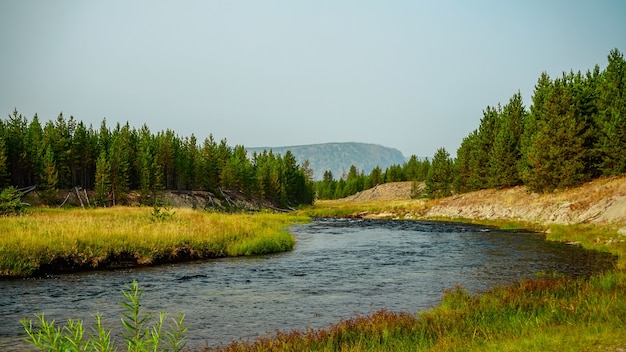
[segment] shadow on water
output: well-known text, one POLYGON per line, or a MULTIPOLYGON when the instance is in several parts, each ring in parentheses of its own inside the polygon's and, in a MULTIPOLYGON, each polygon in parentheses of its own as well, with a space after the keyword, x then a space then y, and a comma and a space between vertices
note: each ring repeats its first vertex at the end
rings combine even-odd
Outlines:
MULTIPOLYGON (((21 318, 34 318, 34 313, 44 312, 48 318, 64 324, 68 318, 81 318, 91 325, 95 311, 103 313, 105 326, 118 334, 121 330, 121 290, 133 280, 137 280, 144 290, 143 307, 150 312, 167 311, 171 317, 184 312, 188 326, 189 346, 215 345, 274 331, 322 327, 357 314, 366 314, 384 308, 394 311, 416 312, 437 305, 444 289, 461 284, 474 293, 494 286, 533 276, 539 272, 553 272, 570 276, 586 276, 612 267, 613 259, 610 255, 546 241, 539 234, 502 231, 474 225, 453 223, 343 219, 318 219, 309 224, 296 226, 291 229, 298 241, 293 252, 256 257, 228 258, 200 262, 136 269, 63 275, 44 278, 0 281, 0 350, 23 350, 21 318)), ((117 334, 114 338, 119 344, 123 338, 117 334)))

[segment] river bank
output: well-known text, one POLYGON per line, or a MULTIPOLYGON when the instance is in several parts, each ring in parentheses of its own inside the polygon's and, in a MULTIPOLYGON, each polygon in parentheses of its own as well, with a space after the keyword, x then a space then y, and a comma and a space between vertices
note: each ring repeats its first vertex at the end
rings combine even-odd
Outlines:
MULTIPOLYGON (((522 186, 502 190, 490 189, 456 195, 446 198, 431 200, 410 198, 411 182, 404 182, 383 184, 344 199, 329 201, 317 201, 313 207, 304 210, 302 214, 310 216, 353 217, 380 219, 404 219, 408 220, 427 219, 474 222, 504 227, 523 227, 547 233, 548 239, 583 245, 588 248, 612 252, 617 255, 626 252, 626 177, 610 177, 592 181, 575 188, 544 194, 530 193, 522 186)), ((626 269, 626 260, 620 260, 620 268, 626 269)))
POLYGON ((307 222, 309 218, 283 214, 260 213, 252 214, 236 214, 210 213, 181 208, 169 209, 142 207, 114 207, 84 210, 79 208, 67 209, 35 209, 22 216, 4 218, 0 224, 0 277, 24 277, 58 273, 146 266, 221 257, 264 254, 290 250, 295 244, 295 239, 287 230, 288 226, 298 223, 307 222))
POLYGON ((583 246, 588 249, 613 253, 619 259, 614 270, 585 279, 571 279, 560 277, 542 276, 506 286, 500 286, 476 295, 471 295, 462 287, 451 288, 444 293, 440 304, 427 311, 416 314, 384 311, 339 322, 326 329, 286 332, 280 332, 252 343, 234 343, 217 351, 290 351, 294 350, 327 351, 331 350, 354 351, 534 351, 599 351, 622 352, 626 350, 626 300, 622 299, 626 288, 626 186, 626 178, 608 178, 594 181, 577 188, 551 194, 530 194, 522 187, 504 190, 484 190, 433 201, 409 199, 410 183, 388 185, 394 192, 385 192, 385 184, 343 200, 319 202, 301 212, 309 216, 404 219, 429 219, 476 222, 511 228, 523 227, 545 232, 547 240, 583 246))

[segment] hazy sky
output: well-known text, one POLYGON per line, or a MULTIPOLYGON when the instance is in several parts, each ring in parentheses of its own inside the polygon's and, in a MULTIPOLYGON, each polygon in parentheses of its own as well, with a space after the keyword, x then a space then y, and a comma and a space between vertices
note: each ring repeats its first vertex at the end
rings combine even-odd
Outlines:
POLYGON ((626 53, 626 1, 552 1, 540 0, 508 1, 345 1, 341 0, 191 1, 62 1, 0 0, 0 112, 6 118, 15 108, 30 120, 37 112, 42 123, 57 117, 60 112, 98 128, 105 117, 110 127, 127 121, 135 128, 147 123, 153 133, 170 128, 182 137, 194 134, 202 142, 211 132, 217 140, 226 138, 230 145, 275 146, 353 141, 379 144, 400 149, 406 155, 432 156, 438 147, 445 147, 453 156, 464 137, 477 127, 485 107, 507 102, 519 89, 528 107, 534 86, 543 70, 553 77, 571 69, 587 71, 597 64, 603 69, 610 50, 616 48, 626 53))

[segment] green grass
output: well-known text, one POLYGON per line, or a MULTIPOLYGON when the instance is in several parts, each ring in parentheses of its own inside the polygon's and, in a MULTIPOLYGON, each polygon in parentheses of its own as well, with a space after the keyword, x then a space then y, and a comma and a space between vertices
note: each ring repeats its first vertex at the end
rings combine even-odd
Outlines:
POLYGON ((0 276, 25 276, 52 270, 84 270, 105 268, 125 263, 145 265, 167 262, 228 256, 252 255, 291 250, 296 240, 286 229, 289 225, 309 221, 308 218, 285 214, 262 213, 258 214, 234 214, 210 213, 178 208, 175 213, 163 220, 155 219, 150 208, 115 207, 106 209, 81 210, 38 209, 26 215, 3 218, 0 224, 0 276))

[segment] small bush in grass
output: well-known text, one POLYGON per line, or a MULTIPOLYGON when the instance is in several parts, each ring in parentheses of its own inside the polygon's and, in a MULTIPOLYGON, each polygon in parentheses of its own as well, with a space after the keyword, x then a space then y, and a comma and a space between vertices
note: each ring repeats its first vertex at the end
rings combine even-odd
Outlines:
POLYGON ((22 214, 25 208, 25 204, 21 202, 21 194, 18 190, 13 187, 8 187, 0 192, 0 216, 4 216, 17 215, 22 214))

